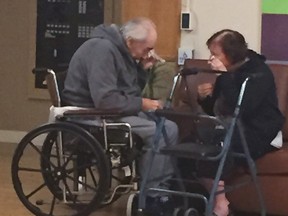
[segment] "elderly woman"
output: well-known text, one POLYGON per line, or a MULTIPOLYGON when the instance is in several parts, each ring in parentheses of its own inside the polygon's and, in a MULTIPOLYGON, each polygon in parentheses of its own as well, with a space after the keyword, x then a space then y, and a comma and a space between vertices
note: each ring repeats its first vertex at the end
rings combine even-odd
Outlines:
MULTIPOLYGON (((244 127, 244 132, 252 158, 255 160, 261 157, 265 154, 276 149, 271 143, 273 139, 277 136, 283 125, 284 119, 279 109, 273 75, 269 68, 265 63, 264 57, 247 48, 247 44, 243 35, 236 31, 225 29, 214 34, 208 39, 207 44, 211 54, 210 58, 208 62, 213 70, 226 72, 217 77, 215 84, 209 83, 205 83, 198 86, 198 91, 199 103, 207 114, 219 116, 227 120, 232 117, 235 108, 242 83, 248 77, 257 73, 257 78, 253 79, 248 82, 242 104, 240 117, 244 127)), ((224 194, 221 194, 216 197, 214 209, 215 215, 222 216, 228 215, 229 211, 228 205, 229 203, 224 194)), ((243 152, 239 136, 235 133, 232 139, 232 148, 236 151, 243 152)), ((206 179, 206 186, 211 186, 212 180, 206 179)), ((219 186, 219 190, 223 189, 224 182, 220 181, 219 186)))

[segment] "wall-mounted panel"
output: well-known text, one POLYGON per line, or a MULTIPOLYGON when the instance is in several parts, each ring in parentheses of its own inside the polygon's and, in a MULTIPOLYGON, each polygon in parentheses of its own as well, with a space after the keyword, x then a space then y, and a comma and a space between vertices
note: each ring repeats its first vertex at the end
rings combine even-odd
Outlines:
MULTIPOLYGON (((91 31, 98 25, 104 22, 104 0, 37 0, 37 27, 36 50, 36 68, 51 68, 56 71, 62 71, 67 69, 71 57, 79 46, 90 37, 91 31)), ((43 77, 37 75, 35 85, 36 88, 46 88, 43 84, 43 77)))

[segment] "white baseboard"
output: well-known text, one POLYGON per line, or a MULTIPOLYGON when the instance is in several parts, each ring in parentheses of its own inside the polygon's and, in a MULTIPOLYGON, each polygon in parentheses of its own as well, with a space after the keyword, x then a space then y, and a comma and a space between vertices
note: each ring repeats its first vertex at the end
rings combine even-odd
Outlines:
POLYGON ((27 132, 21 131, 2 130, 0 130, 0 142, 5 143, 19 143, 22 138, 27 134, 27 132))

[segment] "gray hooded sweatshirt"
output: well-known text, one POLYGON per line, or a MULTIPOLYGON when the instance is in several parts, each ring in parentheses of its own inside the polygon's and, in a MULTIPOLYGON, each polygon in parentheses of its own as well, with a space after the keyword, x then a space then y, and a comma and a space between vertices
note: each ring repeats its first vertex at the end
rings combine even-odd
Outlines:
POLYGON ((125 42, 119 31, 118 27, 114 25, 109 26, 99 25, 92 33, 92 38, 83 43, 75 53, 70 62, 63 92, 62 91, 63 99, 69 105, 84 107, 94 107, 98 109, 112 110, 116 109, 125 114, 136 114, 141 110, 142 102, 141 92, 145 84, 146 78, 146 73, 136 62, 132 57, 128 50, 125 42))

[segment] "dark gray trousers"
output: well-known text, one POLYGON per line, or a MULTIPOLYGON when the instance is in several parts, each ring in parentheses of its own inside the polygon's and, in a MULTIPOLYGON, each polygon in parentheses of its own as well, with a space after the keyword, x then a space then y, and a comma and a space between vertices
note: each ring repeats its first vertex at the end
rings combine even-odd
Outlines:
MULTIPOLYGON (((156 122, 148 114, 141 112, 136 116, 129 116, 119 119, 120 121, 129 123, 132 128, 132 132, 136 134, 141 137, 144 143, 144 147, 145 153, 141 156, 140 161, 138 166, 141 179, 143 178, 147 171, 148 167, 148 160, 150 160, 152 152, 148 150, 155 146, 154 140, 156 129, 156 122)), ((150 173, 148 179, 148 184, 145 186, 148 188, 164 188, 166 187, 164 183, 170 178, 174 172, 172 164, 169 156, 162 155, 157 153, 154 158, 150 173)), ((169 120, 165 120, 164 125, 166 131, 165 136, 161 133, 158 145, 159 148, 169 145, 176 145, 178 141, 178 129, 177 125, 173 122, 169 120)), ((153 194, 154 196, 158 194, 153 194)))

